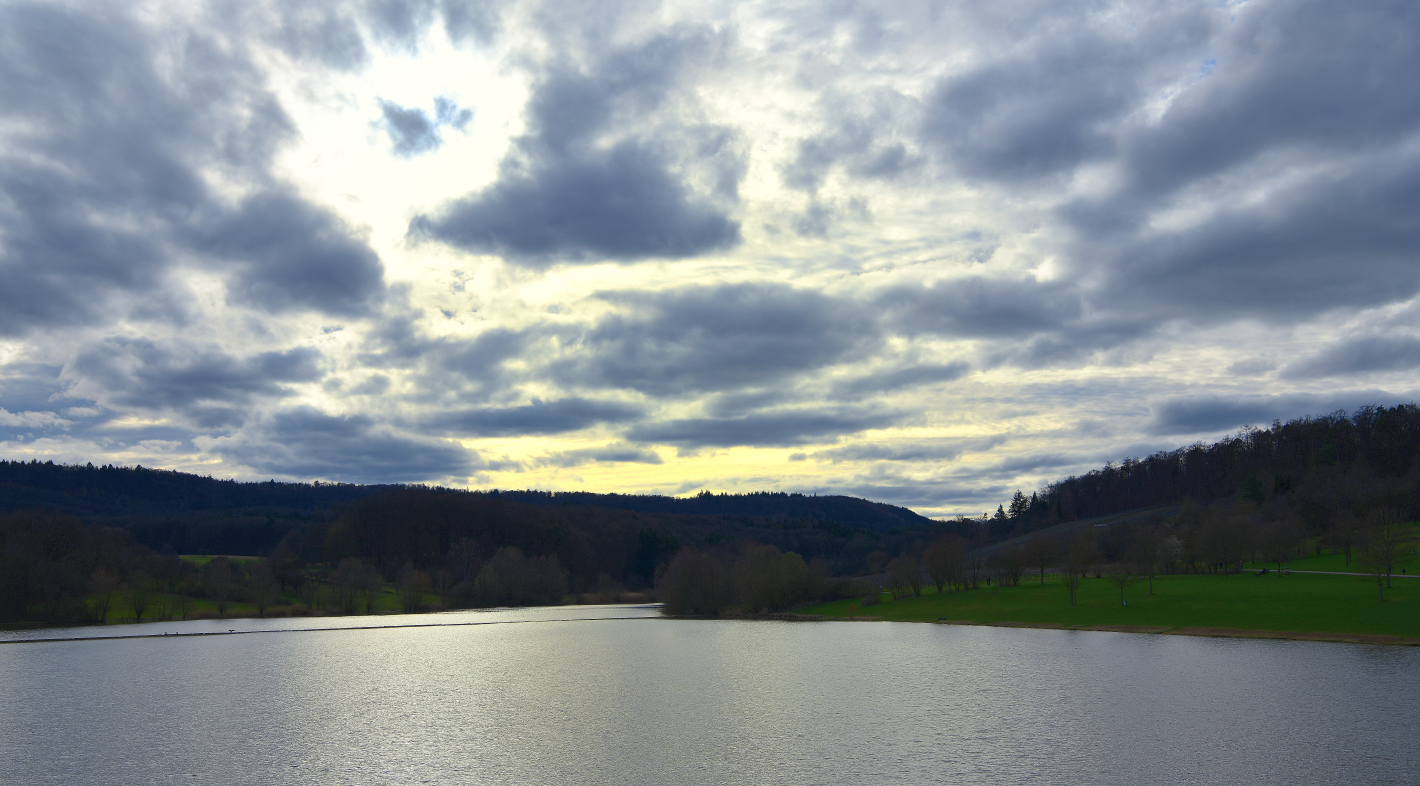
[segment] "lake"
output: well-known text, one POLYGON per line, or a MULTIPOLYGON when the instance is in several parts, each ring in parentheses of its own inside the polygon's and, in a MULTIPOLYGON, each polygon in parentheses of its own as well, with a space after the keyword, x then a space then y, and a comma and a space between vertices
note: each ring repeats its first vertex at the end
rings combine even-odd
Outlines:
POLYGON ((1420 783, 1420 648, 896 623, 660 620, 654 608, 612 606, 464 612, 402 617, 212 621, 7 633, 0 649, 0 781, 6 784, 528 784, 1227 783, 1420 783), (21 638, 180 632, 212 635, 16 643, 21 638))

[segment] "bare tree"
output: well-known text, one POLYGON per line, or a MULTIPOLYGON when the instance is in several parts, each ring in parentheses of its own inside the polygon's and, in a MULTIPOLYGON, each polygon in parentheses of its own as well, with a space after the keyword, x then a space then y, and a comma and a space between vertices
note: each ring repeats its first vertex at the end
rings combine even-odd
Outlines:
POLYGON ((1344 554, 1346 567, 1350 567, 1354 549, 1363 536, 1356 517, 1350 510, 1342 510, 1335 515, 1333 527, 1327 534, 1326 538, 1333 549, 1339 550, 1344 554))
POLYGON ((143 615, 147 612, 152 600, 151 580, 147 574, 141 571, 134 571, 129 574, 126 596, 135 615, 135 623, 141 623, 143 615))
POLYGON ((1053 539, 1037 535, 1029 540, 1024 547, 1025 557, 1031 566, 1038 570, 1040 584, 1044 586, 1044 577, 1046 570, 1054 560, 1057 552, 1057 542, 1053 539))
POLYGON ((947 586, 959 580, 962 570, 962 563, 964 551, 964 543, 960 536, 955 534, 948 534, 940 537, 929 546, 925 553, 926 570, 939 593, 947 586))
POLYGON ((384 589, 385 581, 378 569, 371 565, 365 564, 363 568, 359 583, 366 614, 373 614, 377 605, 379 595, 384 589))
POLYGON ((1140 579, 1139 573, 1135 566, 1125 563, 1119 563, 1112 567, 1108 579, 1120 590, 1121 606, 1126 605, 1124 592, 1127 587, 1140 579))
POLYGON ((350 614, 355 613, 364 579, 365 565, 359 558, 347 557, 339 563, 331 579, 335 605, 341 613, 350 614))
POLYGON ((120 581, 116 573, 106 568, 101 567, 94 570, 90 579, 90 596, 89 600, 90 612, 93 619, 100 624, 104 624, 115 593, 119 587, 120 581))
POLYGON ((1135 559, 1143 574, 1147 577, 1148 585, 1148 595, 1153 596, 1152 582, 1160 564, 1164 559, 1165 532, 1158 523, 1151 522, 1139 528, 1136 534, 1135 541, 1131 550, 1135 559))
POLYGON ((217 605, 219 616, 224 617, 236 587, 236 579, 230 561, 225 557, 217 557, 210 561, 205 568, 205 576, 208 593, 217 605))
POLYGON ((979 587, 980 581, 983 576, 985 567, 985 561, 979 550, 967 554, 964 561, 966 569, 965 574, 966 582, 972 590, 979 587))
POLYGON ((1067 555, 1060 566, 1062 581, 1066 588, 1069 596, 1069 605, 1073 607, 1076 603, 1076 595, 1083 576, 1082 567, 1068 550, 1067 555))
POLYGON ((1001 549, 1000 567, 1001 571, 1000 578, 1012 586, 1019 586, 1025 566, 1025 552, 1018 546, 1001 549))
POLYGON ((1397 511, 1391 509, 1383 509, 1372 513, 1372 524, 1365 534, 1358 552, 1358 562, 1362 570, 1376 579, 1381 600, 1384 600, 1384 590, 1391 587, 1391 577, 1403 547, 1405 533, 1397 511))
POLYGON ((428 574, 415 568, 411 560, 405 564, 401 575, 400 596, 402 610, 407 613, 419 612, 423 605, 423 595, 431 590, 432 586, 431 580, 428 574))
POLYGON ((905 555, 896 558, 889 562, 887 568, 890 589, 894 599, 916 595, 913 589, 914 585, 920 586, 920 567, 916 559, 905 555))
POLYGON ((1069 594, 1069 602, 1072 607, 1076 605, 1076 595, 1081 582, 1095 556, 1094 532, 1082 529, 1078 531, 1063 550, 1060 565, 1062 580, 1069 594))
POLYGON ((1294 557, 1302 537, 1292 519, 1288 516, 1269 522, 1261 533, 1261 541, 1269 562, 1275 563, 1280 578, 1284 563, 1294 557))
POLYGON ((267 610, 273 603, 280 599, 280 587, 270 561, 262 559, 253 566, 250 579, 250 588, 252 601, 257 608, 259 616, 264 617, 267 610))
POLYGON ((1207 519, 1203 526, 1202 536, 1205 551, 1211 563, 1225 574, 1231 572, 1233 564, 1240 557, 1243 538, 1240 530, 1246 523, 1234 515, 1214 514, 1207 519))
POLYGON ((306 608, 308 613, 316 613, 320 609, 322 598, 322 585, 313 579, 308 579, 300 585, 299 594, 302 603, 306 608))

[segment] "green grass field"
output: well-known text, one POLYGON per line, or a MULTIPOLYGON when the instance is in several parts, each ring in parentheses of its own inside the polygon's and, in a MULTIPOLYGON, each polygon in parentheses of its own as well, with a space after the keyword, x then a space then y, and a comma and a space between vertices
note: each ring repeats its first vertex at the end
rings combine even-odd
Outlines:
POLYGON ((1420 637, 1420 578, 1395 578, 1383 604, 1379 601, 1375 581, 1364 577, 1271 572, 1261 577, 1250 571, 1232 575, 1186 575, 1155 577, 1152 597, 1144 580, 1125 589, 1128 606, 1121 606, 1119 589, 1107 579, 1086 578, 1081 582, 1075 607, 1069 606, 1066 586, 1047 575, 1045 585, 1025 579, 1019 587, 987 588, 938 594, 930 587, 922 597, 889 600, 859 609, 861 599, 843 600, 801 609, 800 614, 845 617, 867 615, 886 620, 929 622, 943 620, 988 624, 1029 624, 1059 627, 1136 626, 1166 629, 1201 628, 1412 637, 1420 637))
MULTIPOLYGON (((1284 563, 1287 569, 1344 572, 1361 572, 1357 556, 1354 551, 1348 566, 1344 553, 1326 553, 1290 560, 1284 563)), ((1399 575, 1403 567, 1413 573, 1415 567, 1420 565, 1420 561, 1414 553, 1406 553, 1395 567, 1395 572, 1399 575)), ((1275 568, 1275 564, 1258 561, 1255 570, 1263 567, 1275 568)))
POLYGON ((229 555, 179 555, 179 558, 200 568, 205 566, 219 556, 225 556, 232 562, 236 564, 247 564, 256 562, 259 558, 255 556, 229 555))

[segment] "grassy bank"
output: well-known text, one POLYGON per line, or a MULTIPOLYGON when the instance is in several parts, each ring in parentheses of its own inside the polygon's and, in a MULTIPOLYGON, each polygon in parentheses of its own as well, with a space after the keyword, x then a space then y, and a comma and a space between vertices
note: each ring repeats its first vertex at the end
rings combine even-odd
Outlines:
POLYGON ((1107 579, 1086 578, 1080 584, 1076 606, 1070 607, 1066 587, 1048 575, 1043 586, 1036 581, 1023 581, 1020 586, 940 593, 929 588, 923 595, 861 607, 861 599, 836 601, 799 610, 800 614, 840 617, 869 616, 885 620, 929 622, 943 620, 985 624, 1017 624, 1067 628, 1148 628, 1163 632, 1204 632, 1217 629, 1258 632, 1278 631, 1356 636, 1390 636, 1420 639, 1420 578, 1396 578, 1383 603, 1379 601, 1375 581, 1365 577, 1271 572, 1259 577, 1250 571, 1231 575, 1187 575, 1156 577, 1152 596, 1145 581, 1126 588, 1127 606, 1121 606, 1119 589, 1107 579))

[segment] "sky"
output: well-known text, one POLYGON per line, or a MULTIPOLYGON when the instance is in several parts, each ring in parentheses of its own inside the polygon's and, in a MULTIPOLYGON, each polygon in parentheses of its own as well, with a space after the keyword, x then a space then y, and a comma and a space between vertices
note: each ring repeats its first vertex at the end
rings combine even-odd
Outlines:
POLYGON ((1011 496, 1091 468, 1296 417, 1413 401, 1420 386, 1420 4, 1396 2, 495 3, 428 0, 312 4, 243 2, 0 2, 0 458, 170 468, 219 477, 671 494, 772 490, 859 495, 936 516, 981 515, 1011 496))

